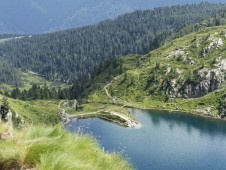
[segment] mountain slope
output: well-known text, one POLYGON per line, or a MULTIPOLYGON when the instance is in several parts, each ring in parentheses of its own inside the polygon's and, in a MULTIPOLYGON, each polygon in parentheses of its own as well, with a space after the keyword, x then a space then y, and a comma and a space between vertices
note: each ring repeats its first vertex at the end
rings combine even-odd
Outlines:
MULTIPOLYGON (((13 0, 8 1, 0 2, 0 33, 22 33, 26 34, 47 32, 62 29, 76 27, 80 27, 86 25, 95 24, 105 19, 113 19, 119 15, 141 9, 153 9, 154 7, 158 7, 167 5, 171 5, 191 3, 197 3, 202 1, 200 0, 196 1, 186 0, 181 1, 175 0, 167 2, 162 0, 161 1, 143 0, 101 0, 59 0, 19 0, 21 1, 13 0)), ((222 0, 209 0, 209 2, 225 2, 222 0)))
POLYGON ((121 73, 108 84, 100 87, 99 91, 93 91, 88 100, 96 102, 115 103, 136 107, 142 107, 151 109, 166 110, 175 110, 185 112, 204 114, 210 116, 219 116, 224 117, 225 113, 225 96, 226 90, 225 85, 226 63, 226 54, 225 50, 226 46, 226 26, 217 27, 205 28, 197 33, 193 33, 172 41, 165 45, 153 51, 146 55, 130 55, 122 58, 117 66, 106 69, 106 72, 96 78, 95 82, 100 83, 105 78, 109 71, 113 73, 121 73))
MULTIPOLYGON (((79 87, 85 82, 89 81, 92 77, 99 73, 104 67, 120 56, 135 53, 143 54, 158 47, 166 41, 171 36, 185 25, 196 23, 208 18, 215 16, 220 16, 224 13, 225 5, 215 5, 206 3, 202 3, 198 5, 175 6, 168 8, 160 8, 153 10, 139 11, 129 14, 123 15, 112 21, 110 20, 102 22, 98 25, 64 31, 49 34, 21 37, 12 39, 0 43, 0 59, 23 71, 30 70, 43 76, 48 80, 52 80, 69 83, 77 83, 79 87)), ((215 19, 213 25, 216 24, 215 19)))

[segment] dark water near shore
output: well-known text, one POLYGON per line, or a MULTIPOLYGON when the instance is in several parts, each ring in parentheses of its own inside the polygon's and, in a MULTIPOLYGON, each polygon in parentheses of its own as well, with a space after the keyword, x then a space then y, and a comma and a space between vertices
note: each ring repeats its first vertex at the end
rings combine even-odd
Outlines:
POLYGON ((137 109, 131 110, 133 116, 143 125, 139 128, 126 128, 98 119, 90 119, 75 121, 69 124, 66 128, 71 132, 77 132, 79 128, 81 130, 85 133, 90 133, 96 138, 101 146, 105 148, 106 151, 115 152, 119 152, 125 156, 134 166, 136 169, 143 170, 213 170, 226 170, 226 121, 215 120, 177 113, 171 113, 150 111, 145 111, 137 109))

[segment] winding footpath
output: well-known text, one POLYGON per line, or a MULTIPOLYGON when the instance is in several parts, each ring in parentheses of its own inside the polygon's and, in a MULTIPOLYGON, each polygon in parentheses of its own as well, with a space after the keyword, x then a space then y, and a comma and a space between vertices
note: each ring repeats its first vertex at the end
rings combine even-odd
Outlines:
POLYGON ((115 104, 115 97, 112 97, 109 92, 108 89, 108 87, 112 84, 114 80, 118 80, 122 75, 119 75, 115 77, 111 82, 104 86, 104 90, 107 96, 112 99, 115 104))
MULTIPOLYGON (((127 122, 129 128, 130 127, 137 127, 138 125, 138 123, 134 121, 133 121, 127 117, 122 115, 116 112, 107 111, 110 112, 110 114, 115 115, 123 119, 127 122)), ((104 86, 104 90, 107 96, 112 99, 113 103, 116 103, 116 97, 111 96, 108 90, 108 86, 109 88, 110 84, 111 86, 114 80, 118 80, 122 75, 119 75, 115 77, 111 82, 104 86)))
MULTIPOLYGON (((61 117, 63 125, 65 125, 69 123, 75 119, 83 118, 83 117, 100 114, 101 115, 107 114, 116 116, 124 120, 125 120, 126 123, 128 127, 138 127, 139 124, 134 120, 130 119, 127 117, 121 114, 114 111, 104 110, 106 109, 101 109, 97 111, 93 112, 79 114, 73 115, 66 113, 66 111, 65 110, 61 108, 62 100, 60 103, 59 101, 58 108, 62 111, 58 113, 61 117)), ((104 90, 107 96, 112 99, 113 103, 116 103, 116 97, 111 96, 108 90, 108 88, 113 82, 113 81, 118 79, 123 75, 118 75, 120 76, 115 77, 111 82, 104 86, 104 90)))

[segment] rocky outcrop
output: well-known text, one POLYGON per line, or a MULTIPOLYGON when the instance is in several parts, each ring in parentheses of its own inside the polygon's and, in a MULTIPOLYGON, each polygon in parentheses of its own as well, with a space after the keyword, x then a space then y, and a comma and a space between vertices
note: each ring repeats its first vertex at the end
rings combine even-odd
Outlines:
POLYGON ((167 57, 168 58, 174 58, 180 56, 184 56, 185 57, 189 54, 184 50, 186 49, 177 49, 171 52, 170 53, 167 57))
POLYGON ((226 71, 226 59, 222 59, 224 60, 220 60, 222 61, 219 63, 221 70, 226 71))
POLYGON ((13 113, 9 110, 7 114, 6 113, 6 118, 5 118, 7 123, 10 124, 12 124, 12 121, 13 113))
POLYGON ((178 86, 178 84, 177 79, 171 79, 173 80, 168 81, 170 80, 166 80, 163 84, 163 88, 168 95, 173 98, 178 97, 182 97, 181 93, 180 92, 180 86, 178 86))
POLYGON ((215 69, 211 69, 209 70, 206 68, 202 68, 204 69, 199 70, 197 74, 197 79, 194 81, 187 81, 186 79, 182 85, 178 85, 178 83, 177 79, 174 79, 163 84, 164 87, 163 88, 169 96, 174 98, 177 97, 194 98, 203 96, 208 93, 220 88, 221 85, 224 81, 224 75, 223 71, 219 68, 215 69))
POLYGON ((208 70, 204 68, 198 72, 199 78, 200 76, 200 81, 196 84, 191 83, 187 82, 184 84, 183 91, 183 96, 191 98, 200 97, 208 93, 220 88, 221 85, 224 81, 224 73, 218 68, 219 69, 214 69, 208 70))
MULTIPOLYGON (((156 95, 165 97, 165 99, 172 98, 194 98, 201 97, 209 93, 224 87, 226 74, 226 57, 225 53, 226 45, 226 29, 222 27, 203 30, 202 32, 176 40, 167 45, 164 46, 148 55, 149 59, 149 63, 145 64, 145 62, 139 69, 143 71, 135 71, 134 74, 140 73, 139 78, 146 84, 140 86, 146 90, 147 90, 147 94, 155 96, 156 95), (160 63, 158 68, 156 67, 156 63, 160 63), (147 72, 147 77, 143 74, 147 72), (151 61, 155 61, 152 64, 151 61)), ((138 90, 141 87, 137 87, 138 90)))
POLYGON ((221 47, 222 45, 223 47, 223 40, 220 38, 215 38, 215 37, 210 35, 207 39, 207 42, 210 42, 209 45, 204 48, 203 48, 202 52, 202 56, 204 57, 208 54, 213 50, 221 47))
POLYGON ((207 107, 202 109, 197 109, 196 112, 206 116, 211 116, 212 115, 212 111, 211 107, 207 107))

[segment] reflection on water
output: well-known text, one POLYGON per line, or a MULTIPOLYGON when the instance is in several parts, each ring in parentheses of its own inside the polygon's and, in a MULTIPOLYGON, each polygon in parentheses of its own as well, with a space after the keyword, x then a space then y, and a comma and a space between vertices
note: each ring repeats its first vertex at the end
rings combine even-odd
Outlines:
POLYGON ((102 120, 96 119, 90 119, 75 121, 66 127, 70 132, 89 133, 96 137, 96 138, 102 147, 109 151, 116 151, 122 154, 138 169, 147 170, 151 169, 155 170, 168 169, 180 170, 187 169, 218 169, 225 169, 226 165, 226 122, 224 121, 215 120, 178 113, 171 113, 151 111, 145 111, 137 109, 132 109, 130 110, 133 115, 142 125, 140 128, 130 129, 132 128, 124 128, 102 120))
MULTIPOLYGON (((169 124, 170 129, 173 130, 175 126, 184 127, 186 127, 187 131, 187 133, 191 133, 191 130, 194 128, 200 132, 200 134, 208 135, 212 137, 214 137, 216 135, 225 135, 226 133, 226 121, 220 120, 216 120, 214 119, 201 117, 183 113, 174 113, 158 112, 156 111, 151 113, 146 111, 142 111, 142 112, 146 112, 147 114, 151 119, 153 124, 157 126, 160 126, 160 123, 163 122, 169 124)), ((139 120, 139 114, 138 116, 136 112, 139 112, 139 110, 133 110, 133 115, 134 113, 139 120)))

